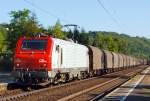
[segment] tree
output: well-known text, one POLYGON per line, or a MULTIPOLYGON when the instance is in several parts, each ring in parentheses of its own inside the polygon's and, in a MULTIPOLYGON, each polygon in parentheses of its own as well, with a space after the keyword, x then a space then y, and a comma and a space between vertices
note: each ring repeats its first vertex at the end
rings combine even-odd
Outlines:
POLYGON ((0 52, 6 51, 6 41, 7 33, 7 29, 4 27, 0 25, 0 52))
POLYGON ((82 27, 81 32, 79 35, 79 40, 78 38, 79 43, 87 45, 89 44, 89 39, 88 32, 87 34, 83 28, 82 27))
POLYGON ((15 47, 18 39, 23 36, 31 36, 42 31, 41 28, 41 27, 38 23, 37 18, 36 20, 36 15, 32 13, 27 9, 23 9, 25 10, 13 11, 11 11, 10 14, 11 18, 12 18, 10 22, 10 24, 8 24, 7 28, 8 26, 9 30, 7 40, 12 43, 9 44, 9 48, 12 50, 14 50, 15 47))
POLYGON ((97 33, 95 37, 93 42, 93 46, 101 48, 103 48, 103 46, 101 42, 103 42, 100 40, 104 38, 102 38, 103 36, 101 34, 97 33))
POLYGON ((48 35, 53 35, 53 27, 49 26, 51 27, 48 27, 47 32, 48 35))
POLYGON ((52 35, 57 38, 64 39, 65 37, 64 33, 63 33, 61 24, 59 20, 57 20, 57 21, 53 28, 52 29, 52 35))

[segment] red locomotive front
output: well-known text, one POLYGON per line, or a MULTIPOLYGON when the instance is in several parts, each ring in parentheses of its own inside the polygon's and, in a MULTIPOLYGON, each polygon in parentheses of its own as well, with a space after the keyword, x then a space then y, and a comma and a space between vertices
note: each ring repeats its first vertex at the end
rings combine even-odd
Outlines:
POLYGON ((14 69, 13 74, 16 79, 17 77, 17 81, 20 81, 24 83, 29 84, 45 82, 47 80, 48 82, 48 71, 51 71, 52 67, 51 68, 52 52, 53 43, 52 38, 48 37, 34 37, 30 38, 22 37, 24 38, 20 38, 17 44, 16 50, 14 58, 14 69))

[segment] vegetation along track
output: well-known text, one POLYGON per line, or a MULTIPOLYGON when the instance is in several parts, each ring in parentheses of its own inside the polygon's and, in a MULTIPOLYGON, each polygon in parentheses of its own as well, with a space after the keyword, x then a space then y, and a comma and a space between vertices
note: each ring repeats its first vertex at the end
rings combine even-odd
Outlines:
POLYGON ((11 95, 6 97, 3 97, 0 101, 10 101, 8 100, 15 101, 31 101, 29 100, 36 101, 52 101, 61 100, 59 101, 68 100, 87 100, 91 99, 97 95, 92 94, 94 95, 89 94, 89 93, 94 90, 97 92, 104 92, 113 87, 114 85, 119 84, 122 82, 123 82, 137 73, 141 71, 146 67, 144 66, 139 66, 141 67, 127 69, 122 71, 116 72, 109 74, 98 77, 88 79, 84 80, 77 81, 61 85, 55 86, 50 87, 38 90, 34 90, 34 91, 11 95), (97 89, 98 88, 100 89, 97 89), (106 88, 108 89, 105 89, 106 88))

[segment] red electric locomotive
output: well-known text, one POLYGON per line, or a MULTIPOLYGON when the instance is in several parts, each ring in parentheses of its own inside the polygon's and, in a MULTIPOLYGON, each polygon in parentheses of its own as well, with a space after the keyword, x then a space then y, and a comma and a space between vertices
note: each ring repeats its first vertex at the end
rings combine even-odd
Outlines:
POLYGON ((51 62, 52 50, 53 42, 51 38, 47 37, 43 37, 37 38, 39 37, 30 38, 22 37, 24 38, 20 38, 17 45, 16 52, 14 58, 14 70, 13 74, 17 81, 25 82, 30 84, 34 82, 37 83, 40 81, 44 81, 47 80, 48 75, 47 71, 50 71, 52 68, 51 62))

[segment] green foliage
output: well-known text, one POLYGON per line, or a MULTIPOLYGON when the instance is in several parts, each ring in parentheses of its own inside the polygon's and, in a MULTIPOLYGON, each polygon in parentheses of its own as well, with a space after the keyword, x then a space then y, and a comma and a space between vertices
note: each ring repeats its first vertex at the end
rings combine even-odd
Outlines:
POLYGON ((137 37, 131 37, 127 35, 123 34, 119 34, 114 32, 104 32, 98 31, 100 32, 91 32, 88 34, 93 34, 89 36, 93 36, 94 40, 93 45, 102 49, 104 49, 119 53, 121 53, 137 57, 142 58, 150 58, 150 48, 149 43, 150 45, 150 39, 143 38, 137 37))
POLYGON ((14 50, 14 49, 16 45, 17 40, 21 37, 24 36, 32 36, 34 34, 42 31, 41 28, 42 27, 38 25, 38 22, 36 18, 35 14, 31 14, 31 12, 29 10, 25 9, 23 10, 15 11, 11 11, 10 15, 12 19, 11 20, 10 24, 7 25, 8 29, 9 29, 8 36, 7 40, 12 43, 9 44, 9 48, 12 50, 14 50))
POLYGON ((49 27, 47 30, 46 34, 51 35, 53 34, 53 27, 49 27))
MULTIPOLYGON (((88 32, 87 34, 83 28, 81 31, 82 32, 77 35, 79 35, 78 38, 78 42, 82 44, 88 45, 89 43, 89 39, 88 32)), ((92 40, 91 39, 91 41, 92 41, 92 40)))
POLYGON ((3 72, 9 72, 7 71, 11 72, 13 68, 13 54, 11 53, 0 53, 0 71, 3 72))
POLYGON ((0 52, 6 51, 6 41, 7 33, 7 29, 5 27, 1 26, 0 27, 0 52))
POLYGON ((49 30, 52 34, 53 36, 57 38, 64 39, 65 37, 65 35, 62 30, 62 26, 59 20, 58 20, 54 26, 55 27, 50 28, 49 30))

